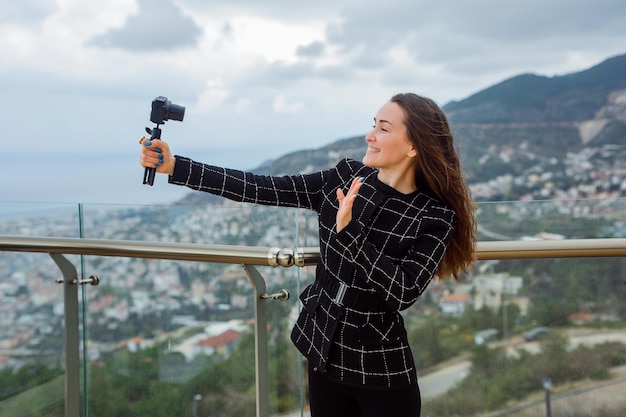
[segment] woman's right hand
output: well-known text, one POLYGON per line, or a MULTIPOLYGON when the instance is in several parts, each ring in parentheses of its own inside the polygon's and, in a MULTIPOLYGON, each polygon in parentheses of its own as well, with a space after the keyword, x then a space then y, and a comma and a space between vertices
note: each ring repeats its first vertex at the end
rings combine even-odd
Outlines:
POLYGON ((141 147, 140 159, 139 160, 141 166, 152 168, 156 168, 156 172, 171 175, 173 174, 176 161, 175 157, 172 154, 168 144, 165 142, 158 139, 151 139, 143 137, 140 141, 141 147))
POLYGON ((338 202, 338 209, 336 217, 336 232, 338 233, 345 228, 352 219, 352 211, 354 199, 356 198, 363 181, 364 180, 359 177, 354 178, 348 191, 345 195, 341 189, 337 189, 336 193, 338 202))

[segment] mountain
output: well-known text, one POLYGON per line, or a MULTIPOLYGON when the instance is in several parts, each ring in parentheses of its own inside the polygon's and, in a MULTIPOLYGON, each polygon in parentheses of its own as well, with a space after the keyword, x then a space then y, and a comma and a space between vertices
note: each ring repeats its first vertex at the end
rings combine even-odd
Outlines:
POLYGON ((626 89, 626 54, 605 60, 601 64, 577 73, 561 76, 548 77, 531 74, 525 74, 514 77, 488 88, 461 101, 448 103, 443 107, 450 118, 457 123, 538 123, 576 122, 594 118, 598 110, 607 104, 607 98, 612 92, 626 89))
MULTIPOLYGON (((560 76, 549 77, 532 74, 524 74, 513 77, 483 90, 463 100, 450 102, 443 106, 455 136, 459 153, 470 183, 483 183, 505 175, 519 177, 531 171, 535 173, 547 170, 561 170, 561 176, 566 176, 564 163, 568 155, 581 153, 586 149, 612 145, 619 148, 610 150, 615 158, 624 158, 626 139, 626 54, 610 58, 584 71, 560 76)), ((293 152, 265 163, 253 170, 257 173, 276 175, 310 172, 331 167, 341 158, 348 157, 361 160, 364 150, 364 136, 357 136, 336 141, 324 147, 293 152)), ((202 193, 193 193, 183 199, 180 204, 197 204, 208 201, 202 193)), ((615 161, 603 161, 603 166, 616 166, 615 161)), ((513 194, 505 197, 516 198, 521 196, 513 194)), ((565 180, 562 186, 572 186, 565 180)))
POLYGON ((456 136, 464 166, 474 181, 483 181, 507 173, 518 175, 537 163, 536 158, 561 160, 569 152, 579 152, 585 147, 609 144, 624 144, 626 140, 626 54, 608 59, 587 70, 562 76, 549 77, 525 74, 511 78, 475 94, 462 101, 448 103, 444 107, 456 136), (511 154, 517 158, 488 158, 489 163, 485 163, 485 150, 492 155, 511 154))

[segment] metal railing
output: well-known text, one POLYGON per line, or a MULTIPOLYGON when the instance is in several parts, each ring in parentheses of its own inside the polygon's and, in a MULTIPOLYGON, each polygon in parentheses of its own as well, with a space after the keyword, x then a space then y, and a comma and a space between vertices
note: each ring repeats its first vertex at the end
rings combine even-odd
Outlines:
MULTIPOLYGON (((319 258, 319 249, 315 247, 306 247, 291 249, 256 247, 127 241, 88 239, 8 236, 0 236, 0 251, 34 252, 49 253, 63 274, 65 310, 65 417, 76 417, 80 416, 78 292, 76 284, 93 283, 98 277, 92 277, 84 282, 78 280, 77 270, 63 255, 88 255, 162 259, 234 264, 242 264, 255 292, 256 400, 258 417, 269 417, 268 362, 266 301, 289 299, 288 291, 283 290, 276 294, 267 294, 264 279, 254 266, 290 267, 315 265, 319 258)), ((478 260, 537 258, 610 257, 626 257, 626 239, 622 238, 606 239, 582 239, 560 240, 478 242, 476 256, 478 260)))

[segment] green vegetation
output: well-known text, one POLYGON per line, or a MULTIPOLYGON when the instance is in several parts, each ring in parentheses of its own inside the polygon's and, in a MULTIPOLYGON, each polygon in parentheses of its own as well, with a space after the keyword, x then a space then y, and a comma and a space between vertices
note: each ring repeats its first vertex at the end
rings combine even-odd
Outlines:
MULTIPOLYGON (((5 370, 0 374, 1 378, 0 386, 5 394, 10 390, 15 394, 9 397, 4 397, 0 402, 0 417, 22 417, 26 416, 39 417, 59 417, 63 416, 64 404, 64 379, 63 375, 54 377, 46 382, 38 375, 38 371, 42 371, 43 375, 47 374, 49 370, 45 370, 39 367, 22 367, 17 373, 29 374, 29 378, 25 379, 18 377, 9 370, 5 370), (24 385, 10 385, 12 384, 26 384, 24 385), (18 390, 22 392, 16 394, 18 390)), ((58 369, 56 375, 61 374, 58 369)))
POLYGON ((522 400, 534 392, 541 391, 543 378, 547 377, 551 379, 553 384, 558 385, 566 382, 587 379, 605 379, 609 377, 608 368, 626 363, 626 346, 620 343, 605 343, 592 348, 580 346, 572 351, 566 351, 568 340, 562 333, 554 332, 541 341, 541 353, 534 355, 525 350, 519 350, 516 358, 506 354, 503 348, 497 347, 491 348, 485 345, 474 346, 472 356, 472 370, 469 376, 459 385, 438 398, 425 402, 424 411, 431 415, 444 416, 463 416, 482 415, 487 410, 495 410, 503 407, 511 402, 522 400))
MULTIPOLYGON (((191 363, 186 363, 182 355, 168 353, 164 345, 135 353, 121 351, 105 362, 90 365, 89 390, 90 394, 88 406, 91 414, 114 417, 151 416, 191 416, 226 415, 234 417, 254 415, 256 406, 255 385, 255 349, 253 332, 247 332, 241 339, 236 350, 226 358, 216 354, 209 356, 199 356, 191 363)), ((290 307, 290 303, 273 303, 268 310, 268 318, 272 326, 269 334, 270 406, 273 413, 282 413, 299 407, 298 355, 289 342, 285 318, 290 307)))
POLYGON ((0 370, 0 401, 13 396, 19 392, 45 384, 47 382, 54 380, 64 372, 58 367, 50 367, 39 364, 21 368, 15 372, 9 369, 0 370))

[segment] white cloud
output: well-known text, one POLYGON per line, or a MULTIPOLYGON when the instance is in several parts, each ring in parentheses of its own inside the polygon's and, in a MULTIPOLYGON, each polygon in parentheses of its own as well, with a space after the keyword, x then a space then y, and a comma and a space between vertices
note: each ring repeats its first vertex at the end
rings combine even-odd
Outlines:
POLYGON ((205 89, 198 94, 197 103, 198 111, 216 111, 228 97, 229 93, 223 86, 216 82, 208 81, 205 89))
POLYGON ((277 114, 286 113, 298 113, 306 106, 302 100, 290 99, 285 96, 281 95, 274 99, 273 108, 277 114))
POLYGON ((232 47, 240 54, 260 55, 270 63, 276 61, 297 62, 296 50, 302 45, 307 45, 323 39, 324 34, 325 22, 309 22, 305 24, 293 24, 289 22, 284 22, 253 17, 234 17, 229 23, 231 30, 230 37, 232 47))
POLYGON ((56 0, 22 0, 18 2, 14 1, 7 1, 0 3, 0 22, 18 22, 22 25, 26 25, 37 24, 51 12, 55 9, 56 0))
POLYGON ((124 21, 122 26, 115 27, 103 34, 92 39, 89 43, 104 48, 114 48, 141 53, 149 51, 167 51, 185 47, 193 47, 201 34, 201 30, 195 23, 191 17, 187 15, 170 0, 138 0, 138 7, 124 21))

